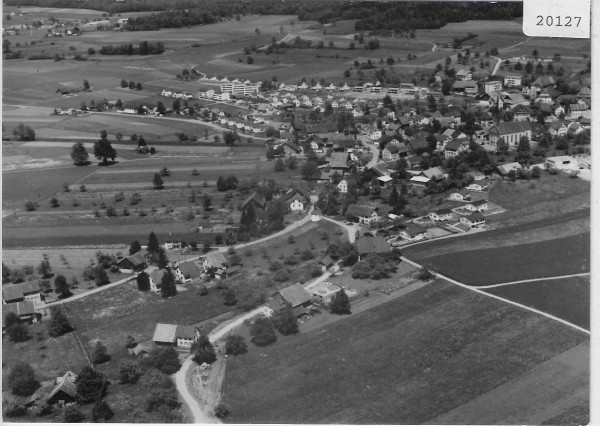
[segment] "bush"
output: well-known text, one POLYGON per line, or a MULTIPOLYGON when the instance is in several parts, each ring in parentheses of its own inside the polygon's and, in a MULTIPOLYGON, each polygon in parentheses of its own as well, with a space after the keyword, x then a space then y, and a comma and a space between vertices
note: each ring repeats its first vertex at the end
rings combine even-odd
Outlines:
POLYGON ((239 335, 235 334, 231 334, 226 337, 225 350, 226 355, 233 355, 235 356, 247 353, 247 345, 243 337, 239 335))
POLYGON ((272 323, 269 319, 264 317, 260 317, 253 323, 250 329, 251 340, 255 345, 260 346, 266 346, 274 343, 277 339, 272 323))
POLYGON ((433 274, 428 266, 422 266, 424 267, 420 268, 416 276, 419 280, 426 281, 428 281, 434 278, 433 274))
POLYGON ((105 422, 113 417, 114 413, 108 404, 103 400, 99 400, 92 409, 92 417, 95 422, 105 422))
POLYGON ((209 292, 207 287, 203 285, 201 285, 198 292, 200 296, 204 296, 208 295, 209 292))
POLYGON ((181 404, 178 400, 178 393, 173 391, 161 388, 156 389, 151 389, 149 394, 146 400, 145 406, 145 410, 148 412, 159 411, 165 407, 166 407, 172 410, 180 407, 181 404))
POLYGON ((64 410, 63 422, 68 423, 79 423, 84 421, 85 420, 85 416, 78 410, 75 407, 71 406, 67 406, 64 410))
POLYGON ((32 366, 24 362, 17 362, 10 371, 8 377, 8 387, 11 389, 12 393, 18 396, 29 396, 39 387, 39 383, 35 378, 32 366))
POLYGON ((235 293, 233 289, 229 289, 225 291, 223 296, 224 300, 224 304, 228 306, 232 306, 236 304, 237 302, 237 298, 235 293))
POLYGON ((283 282, 287 281, 289 279, 289 275, 286 269, 280 269, 274 274, 273 278, 275 281, 280 283, 283 282))
POLYGON ((128 383, 134 383, 138 380, 139 376, 139 371, 137 363, 135 361, 126 359, 127 360, 122 361, 119 367, 119 379, 121 384, 128 383))
POLYGON ((79 401, 82 403, 90 403, 96 401, 104 396, 106 392, 108 384, 103 374, 100 373, 88 366, 86 366, 80 372, 75 383, 79 401))
POLYGON ((154 368, 149 368, 141 377, 139 381, 144 387, 152 388, 173 389, 175 386, 172 380, 169 376, 154 368))
POLYGON ((7 418, 20 417, 26 415, 26 410, 25 406, 19 403, 15 402, 10 402, 4 399, 3 404, 3 412, 5 417, 7 418))
POLYGON ((179 361, 178 355, 175 349, 171 347, 165 348, 160 348, 155 351, 148 357, 144 359, 144 363, 148 365, 157 369, 166 374, 174 374, 180 369, 181 365, 179 361))
POLYGON ((275 313, 272 318, 272 322, 275 327, 280 333, 284 335, 288 335, 295 334, 299 332, 297 319, 293 312, 292 307, 287 303, 286 306, 275 313))
POLYGON ((24 342, 30 338, 27 325, 19 321, 18 322, 6 327, 6 332, 9 338, 13 342, 24 342))
POLYGON ((229 415, 229 411, 225 405, 221 403, 216 406, 214 410, 214 414, 217 418, 222 419, 228 416, 229 415))
POLYGON ((48 334, 52 337, 57 337, 67 333, 73 331, 73 328, 70 323, 68 319, 62 310, 62 308, 56 307, 51 307, 51 319, 48 325, 48 334))
POLYGON ((190 351, 193 355, 193 361, 200 365, 204 363, 210 364, 214 363, 217 359, 215 350, 212 344, 207 336, 205 335, 199 337, 199 340, 191 345, 190 351))
POLYGON ((330 313, 338 315, 346 315, 351 313, 350 308, 350 302, 348 296, 343 289, 334 294, 331 300, 330 305, 330 313))

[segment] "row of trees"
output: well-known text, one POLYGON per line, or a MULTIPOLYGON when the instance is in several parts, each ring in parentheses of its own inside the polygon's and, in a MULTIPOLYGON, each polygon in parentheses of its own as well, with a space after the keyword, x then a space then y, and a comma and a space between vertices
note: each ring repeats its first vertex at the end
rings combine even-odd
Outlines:
POLYGON ((118 45, 105 45, 100 48, 99 53, 103 55, 151 55, 162 54, 165 50, 163 42, 155 42, 141 41, 136 48, 131 43, 118 45))

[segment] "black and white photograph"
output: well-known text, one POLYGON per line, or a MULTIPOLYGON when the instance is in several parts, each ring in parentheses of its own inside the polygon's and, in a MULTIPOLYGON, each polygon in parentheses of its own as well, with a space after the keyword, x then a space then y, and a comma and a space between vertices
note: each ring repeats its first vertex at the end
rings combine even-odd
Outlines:
POLYGON ((20 423, 171 423, 409 425, 586 425, 590 423, 591 274, 592 148, 592 14, 590 1, 497 1, 191 0, 2 0, 2 421, 20 423))

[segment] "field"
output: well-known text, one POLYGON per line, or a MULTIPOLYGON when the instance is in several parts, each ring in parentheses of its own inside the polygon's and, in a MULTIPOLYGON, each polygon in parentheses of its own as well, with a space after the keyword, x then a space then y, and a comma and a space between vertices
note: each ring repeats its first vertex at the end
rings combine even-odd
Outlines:
POLYGON ((590 328, 590 277, 572 277, 558 280, 543 280, 522 284, 511 285, 485 289, 486 292, 532 307, 559 317, 586 329, 590 328))
POLYGON ((541 278, 588 272, 590 267, 590 233, 547 241, 494 248, 449 252, 443 255, 431 256, 424 254, 417 256, 418 262, 431 264, 433 269, 451 278, 469 285, 479 286, 520 280, 541 278))
MULTIPOLYGON (((587 340, 586 336, 551 320, 442 282, 435 282, 403 297, 313 332, 280 339, 271 346, 263 348, 252 347, 248 354, 229 359, 224 384, 224 402, 231 410, 230 423, 280 423, 417 424, 425 422, 464 404, 519 376, 587 340)), ((567 395, 568 390, 550 394, 538 399, 534 393, 525 394, 523 404, 531 404, 514 423, 530 423, 531 414, 541 412, 547 420, 572 407, 553 407, 554 403, 567 395)), ((576 381, 590 375, 584 362, 575 373, 565 369, 554 373, 555 383, 571 380, 584 393, 588 392, 586 381, 576 381)), ((490 423, 502 423, 511 411, 499 413, 490 423)), ((529 379, 530 384, 545 378, 535 376, 529 379)), ((481 407, 480 415, 490 412, 488 407, 481 407)))

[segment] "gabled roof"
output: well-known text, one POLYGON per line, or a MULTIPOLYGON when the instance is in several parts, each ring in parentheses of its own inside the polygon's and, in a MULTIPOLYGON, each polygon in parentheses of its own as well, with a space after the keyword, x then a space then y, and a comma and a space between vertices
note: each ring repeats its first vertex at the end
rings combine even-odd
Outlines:
POLYGON ((32 293, 36 293, 41 292, 40 283, 39 285, 39 280, 35 279, 37 280, 32 280, 28 281, 18 284, 21 288, 22 291, 24 295, 32 293))
POLYGON ((347 168, 348 166, 349 154, 345 152, 334 152, 331 154, 330 161, 330 167, 335 168, 347 168))
POLYGON ((355 204, 351 204, 348 208, 346 212, 346 216, 357 217, 369 217, 373 214, 374 210, 368 207, 364 206, 360 206, 355 204))
POLYGON ((422 234, 426 232, 426 228, 411 222, 407 222, 406 225, 406 229, 405 229, 400 232, 404 232, 412 238, 418 235, 422 234))
POLYGON ((447 208, 443 208, 435 211, 433 212, 439 215, 445 215, 450 214, 452 213, 451 209, 447 208))
POLYGON ((521 169, 523 167, 517 162, 512 162, 514 163, 509 163, 502 165, 497 166, 497 169, 500 174, 500 175, 504 175, 508 174, 508 171, 521 169))
POLYGON ((6 285, 2 287, 2 295, 4 302, 9 303, 16 300, 23 299, 24 295, 21 286, 18 284, 13 284, 11 285, 6 285))
POLYGON ((416 139, 409 140, 408 143, 414 152, 421 150, 428 149, 429 145, 426 139, 422 138, 414 138, 416 139))
POLYGON ((35 310, 33 302, 25 301, 23 302, 18 302, 14 303, 6 304, 2 306, 2 325, 4 328, 4 319, 9 313, 13 313, 20 317, 27 316, 35 314, 35 310))
POLYGON ((294 308, 307 302, 311 300, 311 296, 304 288, 301 284, 297 283, 285 288, 280 290, 279 292, 283 299, 288 303, 294 308))
POLYGON ((511 122, 503 122, 499 123, 491 128, 490 133, 495 130, 497 131, 498 135, 503 136, 501 135, 506 135, 515 133, 519 133, 531 130, 531 124, 527 121, 515 121, 511 122))
POLYGON ((73 398, 76 398, 77 392, 75 382, 77 378, 76 374, 70 371, 68 371, 61 379, 55 387, 48 396, 47 399, 50 400, 59 392, 61 391, 73 398))
POLYGON ((485 221, 485 217, 479 212, 475 212, 466 217, 466 220, 473 223, 474 222, 485 221))
POLYGON ((223 265, 228 263, 223 253, 219 251, 214 251, 206 254, 204 260, 211 266, 216 267, 220 267, 223 265))
POLYGON ((472 80, 467 80, 463 81, 456 81, 453 85, 453 89, 478 88, 477 82, 472 80))
POLYGON ((359 255, 376 253, 374 254, 386 253, 390 251, 391 247, 383 237, 379 236, 371 237, 373 236, 365 236, 365 237, 358 239, 355 244, 359 255))
POLYGON ((242 210, 243 210, 252 202, 253 202, 258 205, 261 209, 264 209, 266 205, 266 200, 264 196, 256 191, 254 191, 242 204, 242 210))
POLYGON ((456 151, 462 146, 467 146, 469 145, 469 141, 463 138, 459 139, 454 139, 446 144, 445 149, 445 150, 452 151, 456 151))
POLYGON ((153 340, 154 342, 167 343, 174 343, 176 340, 177 330, 178 326, 177 325, 157 323, 155 329, 153 340))
POLYGON ((549 86, 555 84, 555 81, 553 77, 549 75, 543 75, 539 77, 531 84, 538 87, 544 87, 549 86))
POLYGON ((199 277, 201 272, 199 268, 192 262, 185 262, 179 264, 179 269, 183 276, 187 278, 194 278, 199 277))
POLYGON ((176 328, 176 338, 193 339, 194 339, 196 335, 195 331, 196 331, 195 327, 188 325, 177 325, 176 328))
POLYGON ((436 180, 444 178, 444 174, 443 170, 438 167, 433 167, 423 171, 423 174, 427 177, 431 179, 436 179, 436 180))
POLYGON ((146 262, 145 257, 143 253, 139 252, 138 252, 134 254, 126 257, 120 260, 117 264, 118 264, 126 260, 131 261, 132 265, 137 266, 142 265, 146 262))
POLYGON ((167 271, 163 269, 159 269, 152 271, 149 275, 150 278, 155 285, 160 286, 162 282, 163 277, 166 273, 167 271))

